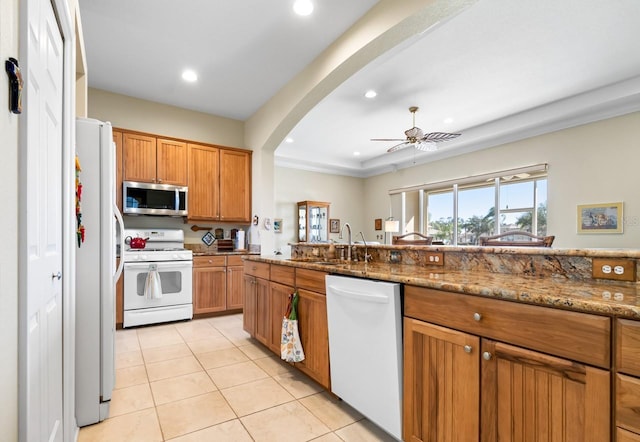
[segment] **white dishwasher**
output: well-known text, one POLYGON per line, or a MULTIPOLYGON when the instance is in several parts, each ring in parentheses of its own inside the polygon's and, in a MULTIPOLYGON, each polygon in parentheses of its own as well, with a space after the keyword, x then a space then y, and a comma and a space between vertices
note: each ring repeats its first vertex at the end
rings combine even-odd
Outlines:
POLYGON ((326 275, 326 287, 331 383, 332 392, 398 440, 402 440, 402 333, 400 284, 340 276, 326 275))

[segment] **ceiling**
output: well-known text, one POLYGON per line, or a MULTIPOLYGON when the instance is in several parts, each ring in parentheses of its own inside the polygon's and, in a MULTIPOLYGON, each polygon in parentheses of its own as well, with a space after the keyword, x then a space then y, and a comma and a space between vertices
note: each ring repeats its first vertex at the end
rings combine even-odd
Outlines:
MULTIPOLYGON (((640 3, 636 0, 481 0, 458 15, 388 52, 352 76, 312 109, 290 133, 291 143, 283 142, 275 152, 277 165, 356 176, 369 176, 597 120, 640 110, 640 3), (410 147, 391 154, 385 151, 395 143, 373 142, 370 138, 402 138, 412 122, 409 106, 419 106, 415 124, 426 132, 462 132, 460 138, 440 144, 435 152, 420 152, 410 147), (369 88, 379 93, 371 100, 363 96, 369 88)), ((193 0, 177 2, 166 0, 79 0, 87 56, 90 87, 245 121, 377 2, 373 0, 315 0, 315 12, 309 17, 297 17, 291 10, 292 1, 266 2, 262 0, 193 0), (185 67, 193 68, 200 76, 198 83, 186 84, 179 77, 185 67)))

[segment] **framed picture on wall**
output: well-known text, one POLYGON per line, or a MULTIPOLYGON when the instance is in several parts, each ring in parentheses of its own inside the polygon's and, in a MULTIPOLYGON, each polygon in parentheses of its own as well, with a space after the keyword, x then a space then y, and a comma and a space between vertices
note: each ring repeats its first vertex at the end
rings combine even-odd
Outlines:
POLYGON ((338 219, 330 219, 330 225, 329 223, 330 229, 330 233, 339 233, 340 231, 340 220, 338 219))
POLYGON ((275 218, 273 222, 273 227, 274 233, 282 233, 282 219, 275 218))
POLYGON ((382 230, 382 219, 376 219, 375 218, 374 223, 375 230, 382 230))
POLYGON ((623 233, 623 202, 616 202, 614 203, 593 204, 577 205, 577 229, 578 233, 587 234, 617 233, 623 233))

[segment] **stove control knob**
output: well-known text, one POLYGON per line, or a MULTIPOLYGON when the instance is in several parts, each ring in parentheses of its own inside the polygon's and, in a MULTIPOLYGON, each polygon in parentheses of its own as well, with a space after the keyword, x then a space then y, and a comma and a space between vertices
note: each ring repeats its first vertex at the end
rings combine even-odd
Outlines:
POLYGON ((147 256, 145 255, 140 255, 140 260, 146 260, 147 258, 147 256))
POLYGON ((179 259, 179 255, 178 254, 174 254, 173 253, 172 258, 175 260, 179 259))

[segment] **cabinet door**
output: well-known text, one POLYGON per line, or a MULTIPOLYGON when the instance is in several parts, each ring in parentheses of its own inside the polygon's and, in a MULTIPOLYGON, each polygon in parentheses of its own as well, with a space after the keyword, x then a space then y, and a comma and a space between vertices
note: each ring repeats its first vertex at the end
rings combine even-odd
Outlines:
POLYGON ((193 269, 194 314, 217 312, 226 310, 226 280, 225 267, 201 267, 193 269))
POLYGON ((295 364, 299 369, 314 379, 324 387, 329 388, 330 383, 328 329, 326 301, 325 295, 299 288, 298 319, 299 332, 305 356, 305 360, 295 364))
POLYGON ((116 200, 116 204, 120 212, 122 212, 122 203, 123 191, 122 187, 123 175, 123 166, 122 168, 123 160, 123 132, 114 130, 113 133, 113 140, 115 144, 116 148, 116 163, 115 167, 116 171, 116 180, 115 184, 116 200))
POLYGON ((489 340, 483 340, 482 381, 482 442, 535 440, 574 441, 604 441, 610 439, 610 375, 608 371, 567 360, 489 340))
POLYGON ((273 352, 279 355, 281 354, 280 348, 282 329, 282 322, 288 303, 288 297, 294 291, 293 287, 285 285, 279 283, 271 282, 270 285, 271 332, 269 342, 269 346, 273 352))
POLYGON ((403 425, 404 441, 436 441, 440 442, 455 441, 476 442, 479 436, 480 392, 480 339, 476 336, 409 318, 404 318, 404 384, 403 425))
POLYGON ((188 219, 193 220, 217 220, 219 216, 219 149, 212 147, 193 144, 189 144, 189 157, 188 184, 189 190, 188 213, 188 219))
POLYGON ((249 222, 251 214, 251 153, 246 151, 240 151, 221 149, 220 152, 220 220, 227 221, 249 222))
POLYGON ((243 329, 253 337, 255 336, 256 330, 256 311, 257 307, 256 302, 256 278, 245 273, 243 277, 244 284, 243 319, 243 329))
POLYGON ((187 145, 183 142, 157 138, 157 174, 156 179, 158 183, 185 186, 187 185, 187 145))
POLYGON ((137 134, 123 133, 123 179, 126 181, 133 181, 154 183, 156 179, 156 138, 137 134))
POLYGON ((265 345, 269 346, 270 330, 271 323, 270 316, 270 304, 269 281, 261 278, 255 278, 256 294, 256 323, 255 338, 265 345))
POLYGON ((243 266, 229 266, 227 269, 227 310, 236 309, 243 309, 243 274, 244 276, 243 266))

